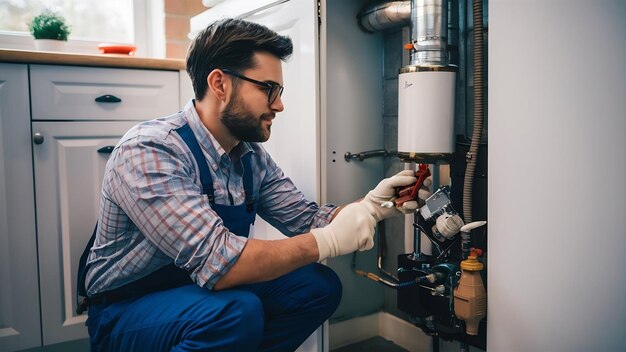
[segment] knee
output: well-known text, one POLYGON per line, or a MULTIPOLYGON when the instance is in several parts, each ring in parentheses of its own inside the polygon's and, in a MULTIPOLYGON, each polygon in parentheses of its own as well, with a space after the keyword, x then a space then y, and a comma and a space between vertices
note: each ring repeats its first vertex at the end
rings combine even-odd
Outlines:
MULTIPOLYGON (((203 314, 199 314, 191 327, 186 329, 185 341, 179 346, 181 351, 188 349, 182 348, 193 341, 203 349, 231 350, 236 351, 252 351, 257 349, 263 337, 265 320, 263 308, 260 299, 255 295, 246 291, 233 290, 225 293, 217 299, 207 298, 206 303, 208 307, 213 307, 217 304, 221 306, 218 310, 206 309, 203 314)), ((200 313, 203 309, 201 304, 196 307, 200 313)))
POLYGON ((263 307, 259 298, 254 294, 243 291, 239 291, 236 299, 232 300, 228 309, 233 320, 232 327, 241 338, 238 342, 242 345, 237 347, 242 349, 240 350, 245 350, 249 347, 253 349, 257 348, 263 336, 265 320, 263 307))
POLYGON ((342 284, 336 273, 328 266, 317 263, 313 264, 311 278, 311 282, 318 292, 318 296, 324 299, 326 308, 329 316, 336 310, 341 300, 342 294, 342 284))

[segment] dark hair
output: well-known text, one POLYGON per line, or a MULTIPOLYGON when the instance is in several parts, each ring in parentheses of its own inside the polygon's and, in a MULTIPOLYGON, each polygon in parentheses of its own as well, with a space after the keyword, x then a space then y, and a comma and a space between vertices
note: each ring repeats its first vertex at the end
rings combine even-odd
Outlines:
POLYGON ((213 23, 199 33, 190 45, 187 57, 186 69, 192 81, 196 99, 201 100, 205 96, 207 89, 207 76, 216 68, 226 68, 237 71, 241 71, 254 67, 253 55, 257 52, 269 52, 284 61, 290 56, 293 50, 292 42, 290 38, 279 34, 262 25, 238 19, 223 19, 213 23))

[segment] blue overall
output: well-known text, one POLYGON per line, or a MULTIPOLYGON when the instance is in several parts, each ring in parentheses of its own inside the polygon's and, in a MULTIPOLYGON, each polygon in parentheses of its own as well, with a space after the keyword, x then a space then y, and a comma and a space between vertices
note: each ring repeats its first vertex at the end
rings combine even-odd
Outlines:
MULTIPOLYGON (((126 291, 143 293, 120 299, 119 294, 108 296, 104 294, 90 302, 87 321, 92 351, 293 351, 325 321, 336 310, 341 298, 341 284, 336 274, 326 266, 315 263, 300 268, 274 280, 218 291, 212 291, 192 283, 188 272, 171 265, 159 271, 160 275, 150 275, 150 282, 139 286, 151 285, 148 290, 136 289, 136 282, 129 284, 135 288, 126 291)), ((257 214, 253 197, 252 176, 249 153, 242 157, 243 179, 246 200, 242 205, 234 206, 214 204, 214 192, 211 175, 199 145, 188 124, 177 130, 192 152, 200 169, 203 191, 208 197, 213 210, 221 217, 226 228, 237 235, 247 236, 257 214)))

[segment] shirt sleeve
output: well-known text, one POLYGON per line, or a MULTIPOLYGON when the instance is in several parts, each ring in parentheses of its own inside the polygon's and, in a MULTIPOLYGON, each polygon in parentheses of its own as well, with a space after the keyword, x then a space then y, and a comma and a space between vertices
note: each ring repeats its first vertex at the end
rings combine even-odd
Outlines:
POLYGON ((264 167, 266 171, 260 187, 258 212, 260 216, 286 236, 292 236, 308 232, 312 229, 327 226, 338 207, 333 204, 326 204, 320 207, 317 203, 307 200, 302 192, 298 190, 290 178, 286 177, 270 156, 266 153, 261 155, 261 162, 265 163, 264 167))
POLYGON ((121 145, 115 158, 112 170, 115 174, 114 201, 122 208, 148 241, 173 260, 176 265, 189 271, 192 279, 199 285, 211 289, 236 261, 247 242, 247 238, 238 236, 230 232, 225 228, 221 219, 211 207, 196 180, 195 164, 190 153, 173 144, 167 144, 160 140, 137 138, 121 145))

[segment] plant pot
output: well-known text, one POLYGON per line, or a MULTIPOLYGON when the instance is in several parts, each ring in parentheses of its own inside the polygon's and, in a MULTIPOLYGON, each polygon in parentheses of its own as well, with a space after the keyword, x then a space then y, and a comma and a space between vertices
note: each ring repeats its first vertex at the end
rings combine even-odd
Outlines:
POLYGON ((49 39, 35 39, 34 41, 36 49, 42 51, 52 51, 61 52, 65 51, 66 46, 67 42, 66 41, 49 39))

